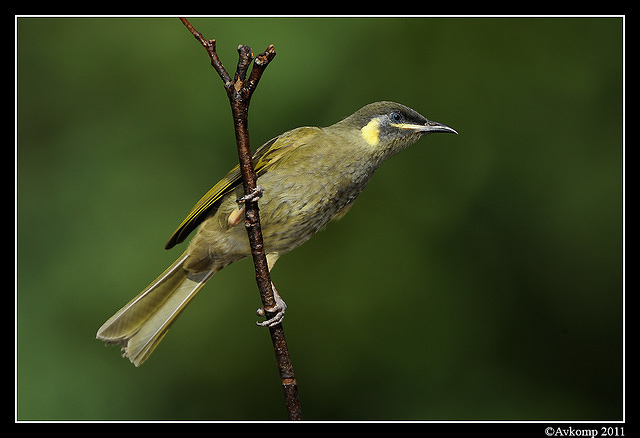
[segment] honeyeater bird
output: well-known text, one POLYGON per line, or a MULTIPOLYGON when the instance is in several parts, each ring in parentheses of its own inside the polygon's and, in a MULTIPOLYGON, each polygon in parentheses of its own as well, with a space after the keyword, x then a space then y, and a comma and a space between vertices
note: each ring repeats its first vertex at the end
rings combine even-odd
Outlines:
MULTIPOLYGON (((256 150, 253 156, 253 163, 262 196, 258 201, 264 245, 269 271, 279 257, 304 243, 329 222, 344 215, 382 162, 430 133, 457 133, 453 128, 431 121, 408 107, 392 102, 378 102, 367 105, 346 118, 328 127, 300 127, 277 136, 256 150)), ((145 289, 104 323, 97 332, 97 338, 109 344, 121 344, 122 355, 138 366, 148 358, 188 303, 212 276, 226 266, 251 255, 247 232, 244 226, 244 206, 240 200, 244 194, 240 169, 236 166, 199 200, 167 242, 166 250, 180 243, 199 226, 187 248, 177 260, 145 289)), ((274 325, 282 320, 286 306, 274 287, 277 315, 258 325, 274 325)))

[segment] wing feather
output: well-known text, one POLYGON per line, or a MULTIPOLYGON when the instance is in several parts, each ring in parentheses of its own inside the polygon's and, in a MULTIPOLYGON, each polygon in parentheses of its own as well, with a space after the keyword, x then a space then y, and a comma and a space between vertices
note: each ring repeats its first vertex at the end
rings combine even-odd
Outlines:
MULTIPOLYGON (((194 206, 190 212, 174 232, 164 248, 169 249, 185 240, 187 236, 215 211, 224 197, 242 183, 242 177, 238 164, 232 170, 206 193, 194 206)), ((286 133, 269 141, 256 150, 252 159, 256 175, 260 176, 267 172, 269 168, 283 156, 284 152, 288 152, 307 142, 299 141, 314 131, 319 131, 319 128, 302 127, 286 133)))

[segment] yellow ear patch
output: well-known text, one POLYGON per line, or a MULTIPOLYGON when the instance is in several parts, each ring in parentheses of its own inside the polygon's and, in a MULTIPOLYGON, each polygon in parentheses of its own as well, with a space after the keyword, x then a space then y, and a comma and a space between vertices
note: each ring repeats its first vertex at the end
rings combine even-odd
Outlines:
POLYGON ((361 130, 361 134, 364 140, 371 146, 376 146, 379 142, 379 137, 380 127, 378 119, 374 118, 365 126, 361 130))

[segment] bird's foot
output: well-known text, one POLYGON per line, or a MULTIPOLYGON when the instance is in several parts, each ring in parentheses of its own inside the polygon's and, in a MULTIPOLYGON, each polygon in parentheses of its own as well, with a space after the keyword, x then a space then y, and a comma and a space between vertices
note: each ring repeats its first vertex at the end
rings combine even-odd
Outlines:
POLYGON ((254 202, 258 200, 262 196, 264 192, 264 188, 260 186, 255 187, 257 188, 252 189, 251 193, 243 196, 237 199, 236 202, 239 204, 243 204, 247 202, 254 202))
POLYGON ((273 307, 267 309, 260 307, 262 308, 257 309, 256 314, 259 316, 265 316, 265 312, 274 313, 276 314, 272 317, 262 322, 255 322, 259 326, 265 326, 272 327, 282 322, 286 312, 287 306, 284 300, 280 296, 277 291, 275 287, 272 282, 272 287, 274 298, 276 305, 273 307))

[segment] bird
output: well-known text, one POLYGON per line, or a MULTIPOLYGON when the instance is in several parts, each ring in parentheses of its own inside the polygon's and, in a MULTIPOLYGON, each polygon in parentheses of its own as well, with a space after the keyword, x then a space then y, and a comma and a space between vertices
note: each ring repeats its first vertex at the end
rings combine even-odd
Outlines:
MULTIPOLYGON (((265 251, 269 272, 280 257, 304 243, 329 223, 345 215, 381 163, 431 133, 458 133, 455 129, 441 123, 431 121, 416 111, 399 103, 384 101, 368 104, 335 124, 325 127, 304 126, 286 132, 270 140, 256 150, 251 159, 257 176, 260 218, 265 251)), ((228 265, 252 255, 245 226, 239 226, 244 217, 244 192, 240 168, 236 165, 198 201, 168 240, 165 249, 170 249, 184 241, 193 231, 197 231, 180 257, 142 291, 118 311, 99 328, 96 337, 106 343, 120 345, 122 354, 137 367, 147 360, 181 312, 213 275, 228 265)), ((273 287, 276 306, 273 317, 257 324, 271 327, 282 322, 287 305, 273 287)))

